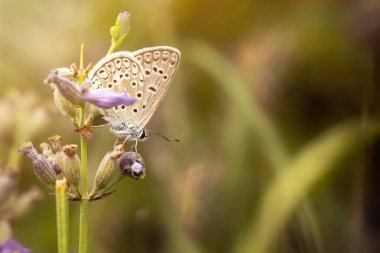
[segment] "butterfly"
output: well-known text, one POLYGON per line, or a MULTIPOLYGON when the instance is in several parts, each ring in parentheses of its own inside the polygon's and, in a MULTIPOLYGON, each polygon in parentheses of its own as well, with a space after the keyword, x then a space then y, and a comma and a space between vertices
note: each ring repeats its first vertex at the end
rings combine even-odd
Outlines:
POLYGON ((152 133, 156 133, 168 140, 173 140, 157 132, 145 129, 146 125, 162 101, 172 82, 178 67, 181 55, 179 50, 175 48, 166 46, 144 48, 133 52, 125 51, 116 52, 109 55, 100 60, 89 72, 88 79, 90 82, 90 89, 110 89, 118 93, 126 92, 129 97, 136 99, 135 103, 129 106, 121 105, 108 109, 102 111, 103 118, 110 126, 111 132, 115 134, 117 138, 132 141, 141 141, 147 139, 152 133))

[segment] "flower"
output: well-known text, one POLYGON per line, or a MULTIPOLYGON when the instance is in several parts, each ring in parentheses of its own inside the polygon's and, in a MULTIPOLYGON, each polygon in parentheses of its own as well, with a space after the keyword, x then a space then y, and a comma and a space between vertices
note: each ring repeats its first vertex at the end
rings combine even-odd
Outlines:
POLYGON ((126 176, 128 176, 136 180, 142 179, 144 178, 146 174, 145 169, 145 164, 140 154, 133 152, 125 152, 119 159, 119 170, 120 168, 122 174, 126 176))
POLYGON ((70 118, 75 116, 76 112, 74 107, 81 105, 85 102, 88 102, 100 108, 104 109, 108 109, 123 104, 127 106, 133 104, 136 100, 128 96, 127 92, 117 93, 111 90, 89 90, 90 82, 86 81, 80 89, 78 84, 65 77, 59 75, 58 70, 54 70, 47 76, 47 83, 55 85, 56 89, 55 91, 55 95, 57 98, 57 89, 62 98, 63 99, 55 99, 58 108, 63 112, 63 114, 70 118))
POLYGON ((31 142, 27 142, 22 144, 19 150, 26 156, 33 160, 33 168, 36 175, 41 181, 42 182, 49 187, 54 189, 56 180, 57 178, 57 173, 60 173, 61 169, 53 168, 53 164, 46 159, 43 155, 37 153, 36 149, 34 148, 32 143, 31 142))
POLYGON ((82 92, 82 96, 85 101, 95 105, 96 106, 105 109, 109 109, 111 108, 122 104, 127 106, 132 104, 136 102, 136 99, 131 98, 129 97, 127 92, 125 91, 121 93, 117 93, 111 90, 88 90, 89 84, 89 82, 87 82, 83 85, 82 92))
POLYGON ((21 253, 31 253, 31 250, 23 247, 23 246, 14 239, 10 239, 6 241, 1 245, 0 246, 0 253, 16 253, 14 252, 21 253))
POLYGON ((61 76, 59 71, 58 70, 55 70, 51 71, 47 78, 47 82, 50 84, 54 84, 55 86, 59 91, 61 95, 71 103, 76 106, 83 104, 83 101, 80 90, 77 84, 69 79, 63 76, 61 76))

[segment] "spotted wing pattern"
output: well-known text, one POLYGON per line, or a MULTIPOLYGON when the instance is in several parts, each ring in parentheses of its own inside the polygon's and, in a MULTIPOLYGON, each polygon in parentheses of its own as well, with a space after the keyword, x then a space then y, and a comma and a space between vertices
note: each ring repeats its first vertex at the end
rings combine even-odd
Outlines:
POLYGON ((118 93, 126 91, 130 97, 137 100, 134 104, 129 106, 121 105, 104 111, 105 116, 112 121, 128 122, 141 129, 145 126, 161 102, 171 84, 178 66, 180 58, 180 52, 176 49, 171 47, 162 46, 146 48, 133 52, 123 51, 114 53, 105 57, 97 63, 89 73, 88 78, 91 83, 91 89, 110 89, 118 93))
MULTIPOLYGON (((92 89, 110 89, 118 93, 122 93, 123 91, 127 91, 129 97, 138 98, 142 93, 144 89, 144 82, 145 82, 141 66, 136 61, 131 52, 121 51, 107 56, 101 60, 93 67, 88 76, 92 89)), ((117 120, 121 121, 126 119, 131 122, 135 123, 137 122, 138 110, 135 105, 128 106, 122 105, 103 111, 106 117, 112 120, 117 120)))
POLYGON ((142 67, 145 81, 143 95, 136 104, 142 109, 138 117, 138 126, 144 127, 150 119, 162 101, 174 78, 180 59, 180 52, 176 48, 164 46, 160 46, 158 47, 154 47, 146 48, 133 52, 133 54, 137 61, 142 67))

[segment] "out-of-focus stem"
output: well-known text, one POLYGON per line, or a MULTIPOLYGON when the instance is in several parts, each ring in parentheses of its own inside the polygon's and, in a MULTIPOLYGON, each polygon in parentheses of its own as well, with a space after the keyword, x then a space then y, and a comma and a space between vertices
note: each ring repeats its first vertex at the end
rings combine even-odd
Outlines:
POLYGON ((67 190, 67 183, 65 179, 61 179, 63 180, 57 180, 56 183, 56 204, 57 226, 57 231, 58 249, 58 253, 68 253, 69 241, 68 230, 69 232, 68 225, 68 201, 66 196, 67 190))

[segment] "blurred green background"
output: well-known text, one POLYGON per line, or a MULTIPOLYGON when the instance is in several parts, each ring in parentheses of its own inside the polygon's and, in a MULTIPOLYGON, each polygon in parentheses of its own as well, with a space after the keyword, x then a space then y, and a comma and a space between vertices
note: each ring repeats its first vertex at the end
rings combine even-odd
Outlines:
MULTIPOLYGON (((52 102, 52 91, 43 82, 50 70, 79 62, 79 46, 85 42, 85 63, 95 63, 105 55, 110 45, 109 31, 119 12, 128 11, 132 14, 131 31, 120 49, 132 51, 148 46, 165 45, 177 47, 182 53, 181 63, 174 82, 162 104, 147 127, 181 138, 181 143, 169 143, 155 136, 138 147, 147 165, 147 177, 142 181, 125 180, 118 184, 117 191, 106 199, 90 203, 90 253, 142 252, 204 253, 223 252, 261 253, 270 252, 380 252, 380 143, 377 137, 379 111, 380 51, 380 3, 374 0, 332 1, 271 1, 235 0, 206 1, 202 0, 94 1, 0 0, 0 99, 5 106, 0 107, 0 161, 5 164, 21 141, 31 140, 37 145, 56 133, 63 136, 65 144, 78 143, 79 139, 70 122, 57 113, 52 102), (33 133, 27 133, 36 119, 32 111, 41 106, 46 112, 33 133), (31 93, 35 102, 26 102, 31 93)), ((30 162, 20 156, 22 171, 19 183, 20 192, 37 184, 45 193, 44 199, 36 204, 27 215, 12 222, 14 238, 37 253, 56 252, 55 204, 53 195, 34 177, 30 162)), ((89 142, 89 163, 91 182, 97 166, 106 152, 112 149, 114 138, 106 127, 95 131, 95 135, 89 142)), ((77 252, 79 203, 70 203, 71 249, 77 252)))

